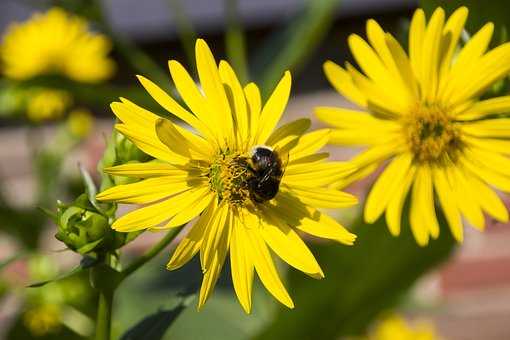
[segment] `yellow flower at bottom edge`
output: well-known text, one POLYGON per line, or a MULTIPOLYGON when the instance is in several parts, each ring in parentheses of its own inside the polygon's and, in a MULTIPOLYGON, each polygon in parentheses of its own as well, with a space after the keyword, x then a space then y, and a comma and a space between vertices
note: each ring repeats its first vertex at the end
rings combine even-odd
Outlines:
POLYGON ((5 33, 0 49, 0 58, 2 62, 2 71, 7 77, 22 80, 31 78, 36 76, 55 73, 63 75, 77 81, 94 83, 107 79, 112 75, 115 66, 112 60, 107 57, 111 49, 111 43, 106 36, 90 32, 84 19, 66 12, 56 6, 45 13, 37 13, 25 22, 12 24, 5 33))
POLYGON ((355 34, 348 39, 351 50, 364 75, 348 63, 345 69, 329 61, 324 64, 325 74, 336 90, 365 110, 361 111, 341 108, 320 107, 315 110, 319 118, 335 127, 331 134, 331 144, 367 146, 366 150, 355 157, 352 162, 360 168, 359 172, 344 181, 343 185, 370 174, 388 159, 388 164, 373 186, 365 202, 364 217, 369 224, 375 222, 384 212, 389 230, 394 235, 399 235, 401 226, 401 213, 407 194, 411 190, 410 217, 411 229, 418 244, 426 245, 430 239, 439 237, 439 227, 435 210, 435 200, 439 201, 452 233, 459 242, 463 240, 462 216, 479 230, 484 228, 484 212, 503 222, 508 221, 508 212, 493 188, 510 192, 510 139, 510 118, 495 118, 495 114, 510 112, 510 96, 480 100, 480 96, 498 80, 508 75, 510 68, 510 42, 487 52, 493 31, 493 23, 488 23, 458 51, 459 38, 469 11, 462 6, 446 20, 444 11, 440 8, 435 11, 427 24, 423 10, 416 10, 411 23, 409 37, 409 56, 389 33, 384 32, 374 20, 367 21, 368 43, 355 34))
POLYGON ((368 337, 368 340, 438 340, 440 339, 435 330, 434 325, 426 321, 416 322, 411 325, 403 318, 397 315, 392 315, 385 318, 379 322, 373 331, 368 337))
POLYGON ((336 208, 350 206, 358 202, 354 196, 328 187, 332 182, 353 171, 352 166, 342 162, 327 162, 328 153, 317 153, 328 141, 329 129, 305 133, 310 125, 309 120, 301 119, 274 130, 287 104, 291 85, 291 75, 287 71, 263 107, 258 87, 252 83, 243 88, 229 64, 223 60, 217 65, 209 48, 203 40, 196 40, 196 60, 200 84, 200 90, 186 70, 175 60, 169 62, 170 72, 178 92, 190 111, 181 106, 165 92, 148 79, 139 76, 140 82, 154 99, 164 108, 191 126, 194 132, 157 116, 125 99, 112 104, 112 109, 121 122, 115 128, 133 141, 141 150, 155 157, 156 161, 121 165, 105 169, 110 174, 144 179, 137 183, 117 186, 100 193, 97 199, 124 203, 149 204, 117 219, 112 226, 115 230, 125 232, 146 229, 162 229, 175 228, 199 216, 198 220, 181 241, 166 267, 171 270, 179 268, 199 252, 202 270, 204 275, 197 306, 202 307, 210 295, 221 271, 226 255, 230 253, 232 279, 235 291, 244 310, 250 313, 253 275, 255 271, 268 291, 279 301, 291 309, 294 305, 278 275, 269 248, 290 265, 315 278, 323 278, 323 272, 310 251, 298 235, 298 231, 352 245, 356 237, 330 217, 320 212, 317 208, 336 208))
POLYGON ((61 323, 61 310, 59 306, 54 304, 43 304, 35 306, 29 307, 29 309, 23 313, 23 322, 33 335, 38 336, 43 336, 55 331, 60 327, 61 323))
POLYGON ((32 121, 36 123, 61 118, 73 101, 71 95, 67 92, 62 90, 48 89, 36 89, 28 95, 28 101, 26 111, 27 117, 32 121))

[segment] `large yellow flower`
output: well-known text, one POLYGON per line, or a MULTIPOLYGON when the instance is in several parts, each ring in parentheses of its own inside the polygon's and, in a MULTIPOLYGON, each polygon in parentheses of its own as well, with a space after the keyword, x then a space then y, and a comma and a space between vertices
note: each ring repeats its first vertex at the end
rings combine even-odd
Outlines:
POLYGON ((15 23, 10 26, 4 36, 0 49, 0 57, 2 61, 2 71, 7 77, 22 80, 41 75, 52 74, 60 74, 77 81, 94 83, 104 80, 112 75, 114 68, 114 62, 107 57, 112 45, 106 36, 89 31, 85 20, 56 7, 51 9, 44 14, 40 13, 34 14, 28 21, 21 23, 15 23))
POLYGON ((348 38, 350 49, 363 74, 347 63, 345 69, 329 61, 324 64, 325 73, 335 89, 364 110, 322 107, 315 109, 318 117, 336 128, 331 135, 331 144, 366 146, 366 150, 355 157, 353 162, 361 168, 359 172, 342 184, 367 176, 387 160, 388 164, 373 186, 367 198, 364 211, 365 220, 371 224, 385 212, 387 224, 391 233, 398 236, 401 226, 401 212, 408 192, 412 191, 410 206, 410 223, 413 234, 420 245, 427 244, 430 237, 437 238, 440 232, 435 210, 435 193, 454 237, 461 242, 463 238, 462 215, 477 229, 484 229, 484 211, 498 220, 508 222, 508 212, 493 188, 510 191, 510 160, 506 157, 510 152, 510 119, 497 117, 500 113, 510 112, 510 96, 487 99, 479 98, 495 82, 510 72, 510 42, 487 52, 494 26, 491 22, 487 24, 469 40, 463 48, 459 49, 459 38, 469 11, 462 6, 446 20, 444 10, 438 7, 427 24, 423 10, 416 10, 411 23, 409 37, 409 57, 392 35, 385 33, 373 19, 367 22, 368 43, 356 34, 348 38))
POLYGON ((328 153, 317 153, 327 142, 330 131, 326 129, 305 134, 310 124, 309 120, 301 119, 274 130, 286 106, 291 86, 291 75, 287 71, 263 107, 258 88, 253 82, 243 88, 229 64, 223 60, 217 65, 209 48, 203 40, 196 40, 196 60, 200 84, 199 88, 185 69, 175 59, 169 62, 170 72, 178 92, 189 109, 184 108, 154 83, 141 76, 137 78, 153 98, 164 108, 192 127, 193 132, 167 119, 161 118, 125 99, 112 104, 112 109, 121 122, 115 128, 132 140, 140 149, 157 159, 146 163, 131 163, 104 169, 110 174, 144 179, 136 183, 116 186, 99 194, 97 199, 149 205, 122 216, 111 226, 116 230, 126 232, 144 229, 165 229, 177 227, 199 216, 198 220, 181 241, 167 265, 170 270, 181 267, 199 252, 203 276, 199 299, 199 308, 203 305, 213 289, 229 249, 233 284, 240 302, 246 312, 250 312, 253 275, 255 269, 264 286, 282 303, 292 309, 293 303, 281 281, 272 260, 268 247, 292 266, 315 278, 323 278, 323 273, 312 254, 298 235, 298 231, 352 245, 356 237, 330 217, 320 212, 316 208, 338 208, 355 204, 357 198, 327 186, 353 170, 351 165, 341 162, 327 162, 328 153), (278 156, 281 162, 259 162, 253 155, 264 157, 278 156), (270 164, 272 171, 264 166, 270 164))

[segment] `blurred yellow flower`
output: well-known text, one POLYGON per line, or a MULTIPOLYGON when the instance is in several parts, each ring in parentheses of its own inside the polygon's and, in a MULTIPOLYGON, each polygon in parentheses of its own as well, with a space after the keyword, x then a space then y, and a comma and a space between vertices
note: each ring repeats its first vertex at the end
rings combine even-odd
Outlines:
POLYGON ((82 108, 78 108, 73 110, 69 113, 68 122, 68 126, 70 131, 74 136, 82 138, 87 136, 90 132, 94 123, 94 119, 92 113, 86 109, 82 108))
POLYGON ((35 89, 29 96, 26 110, 28 118, 34 122, 39 122, 61 118, 72 103, 72 96, 67 92, 62 90, 48 89, 35 89))
POLYGON ((436 333, 434 325, 427 321, 415 322, 412 326, 403 318, 397 315, 392 315, 380 321, 368 337, 368 340, 439 340, 440 338, 436 333))
POLYGON ((434 201, 438 199, 453 235, 459 241, 463 240, 462 216, 476 228, 483 230, 485 223, 483 211, 503 222, 508 222, 508 212, 493 188, 510 192, 510 180, 510 118, 499 118, 497 114, 510 112, 510 96, 485 99, 479 98, 487 89, 510 72, 510 42, 488 51, 494 25, 489 22, 460 49, 459 38, 468 14, 467 8, 461 7, 446 20, 443 9, 437 8, 427 24, 423 10, 416 10, 411 23, 409 37, 409 57, 393 36, 385 32, 373 19, 367 22, 368 43, 357 35, 351 35, 348 40, 351 51, 363 74, 347 63, 345 69, 330 61, 324 64, 325 75, 338 92, 363 109, 362 111, 340 108, 320 107, 315 110, 318 117, 336 128, 331 134, 331 144, 367 146, 366 150, 352 160, 361 170, 339 185, 341 186, 370 174, 388 159, 388 164, 373 186, 366 200, 364 214, 365 220, 371 224, 384 213, 390 232, 394 235, 400 234, 402 209, 408 192, 412 191, 409 216, 412 231, 418 244, 427 245, 430 237, 438 238, 439 230, 434 201))
POLYGON ((23 322, 33 335, 38 336, 42 336, 55 331, 60 327, 61 313, 59 306, 54 304, 43 304, 35 306, 31 306, 28 310, 24 312, 23 317, 23 322))
POLYGON ((321 213, 317 208, 338 208, 353 205, 358 200, 353 196, 327 186, 353 171, 353 167, 343 162, 327 162, 328 153, 317 153, 328 141, 329 129, 306 133, 311 121, 304 119, 295 121, 274 130, 284 111, 290 94, 291 76, 287 71, 266 103, 262 105, 258 87, 252 82, 243 88, 230 65, 224 61, 217 64, 205 40, 196 40, 196 61, 200 83, 199 88, 183 66, 173 59, 169 63, 170 72, 178 92, 191 112, 151 81, 141 76, 139 80, 156 102, 193 128, 193 132, 142 108, 125 99, 112 104, 111 108, 122 123, 116 125, 116 129, 132 140, 140 149, 154 157, 157 161, 124 164, 103 170, 113 175, 143 179, 135 184, 118 185, 99 194, 98 200, 148 205, 125 215, 116 220, 112 226, 117 231, 127 232, 144 229, 165 229, 177 227, 199 217, 175 250, 167 266, 171 270, 181 267, 199 252, 203 276, 198 305, 203 306, 213 290, 229 250, 233 285, 242 306, 248 314, 251 309, 252 282, 255 271, 268 291, 279 301, 291 309, 294 305, 277 272, 269 248, 290 265, 315 278, 323 278, 323 272, 313 255, 299 236, 298 231, 352 245, 356 237, 328 215, 321 213))
POLYGON ((25 22, 12 24, 5 33, 0 49, 0 57, 2 61, 2 70, 5 75, 10 78, 22 80, 41 75, 52 74, 58 74, 66 76, 73 80, 82 82, 95 83, 106 79, 112 75, 115 66, 112 60, 107 57, 111 49, 111 44, 106 36, 88 31, 86 20, 66 12, 62 9, 55 7, 44 13, 37 13, 25 22))

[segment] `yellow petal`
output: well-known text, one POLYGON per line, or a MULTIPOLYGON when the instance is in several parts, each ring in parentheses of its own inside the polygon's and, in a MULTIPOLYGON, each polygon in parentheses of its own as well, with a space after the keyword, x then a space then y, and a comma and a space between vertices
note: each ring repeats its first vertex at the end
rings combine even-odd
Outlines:
POLYGON ((440 48, 445 16, 444 10, 439 7, 434 12, 428 24, 423 39, 422 62, 422 75, 421 80, 422 98, 431 103, 435 101, 438 85, 438 75, 440 63, 440 48))
POLYGON ((308 248, 293 229, 288 226, 283 220, 273 214, 270 209, 264 209, 264 219, 263 226, 259 231, 268 246, 283 260, 295 268, 315 278, 319 279, 324 277, 322 270, 312 254, 308 248))
POLYGON ((173 217, 170 220, 163 228, 171 228, 179 226, 184 224, 188 222, 202 213, 205 208, 210 204, 211 200, 216 199, 216 194, 212 192, 207 192, 202 196, 201 196, 184 208, 173 217))
MULTIPOLYGON (((454 53, 458 45, 460 36, 464 27, 468 14, 468 9, 463 6, 457 9, 449 18, 446 23, 444 27, 442 39, 442 53, 443 55, 440 67, 440 82, 444 83, 445 77, 450 67, 454 53)), ((441 84, 440 87, 440 92, 443 88, 444 84, 441 84)))
POLYGON ((366 99, 362 92, 357 88, 348 72, 347 72, 342 68, 338 65, 331 61, 326 61, 323 66, 324 72, 328 80, 335 89, 346 98, 350 101, 356 104, 361 107, 366 107, 367 103, 366 99))
POLYGON ((506 192, 510 192, 510 178, 507 176, 501 174, 488 167, 482 162, 465 158, 463 158, 459 161, 461 161, 462 165, 472 173, 478 176, 482 180, 492 185, 498 189, 506 192))
MULTIPOLYGON (((119 185, 110 188, 100 193, 96 197, 97 199, 103 201, 115 201, 121 203, 133 203, 138 204, 149 203, 181 192, 190 189, 191 187, 188 183, 188 176, 165 176, 146 179, 135 183, 119 185)), ((199 180, 197 177, 195 180, 199 180)))
POLYGON ((207 224, 209 223, 215 210, 215 202, 211 201, 209 206, 204 212, 199 219, 191 228, 191 229, 183 239, 179 243, 167 265, 167 270, 174 270, 181 267, 191 259, 200 249, 207 224))
POLYGON ((174 164, 185 164, 189 162, 189 159, 174 152, 161 142, 157 136, 154 128, 150 131, 123 124, 116 124, 114 128, 124 135, 129 139, 141 150, 145 153, 152 156, 157 159, 165 161, 174 164))
POLYGON ((377 113, 378 115, 392 119, 408 113, 411 102, 410 102, 394 95, 400 91, 392 86, 388 86, 388 84, 382 84, 376 83, 362 74, 351 65, 347 63, 346 67, 353 80, 355 85, 363 92, 367 100, 367 107, 372 111, 377 113))
POLYGON ((170 176, 180 177, 184 179, 189 176, 196 176, 199 174, 197 170, 190 168, 179 167, 168 163, 161 162, 156 160, 142 163, 130 163, 104 168, 102 170, 110 175, 119 176, 123 176, 135 178, 146 178, 170 176))
POLYGON ((410 224, 412 232, 417 242, 420 246, 424 246, 428 244, 429 239, 429 235, 436 239, 439 234, 439 224, 438 224, 434 208, 433 184, 431 171, 428 166, 422 164, 417 170, 413 186, 410 213, 410 224))
POLYGON ((214 140, 214 136, 210 134, 208 127, 195 116, 180 106, 174 99, 158 86, 154 83, 146 78, 142 76, 137 76, 142 85, 158 104, 168 111, 176 116, 191 126, 209 139, 214 140))
POLYGON ((225 86, 226 93, 230 103, 231 108, 233 108, 233 113, 235 124, 239 137, 239 142, 247 143, 250 132, 249 121, 250 117, 247 109, 247 105, 244 92, 242 87, 233 69, 227 62, 222 60, 219 65, 219 71, 221 79, 225 86))
POLYGON ((425 34, 426 24, 424 11, 421 9, 417 9, 414 13, 413 17, 411 21, 409 32, 409 56, 411 65, 415 75, 418 80, 422 80, 423 62, 423 42, 425 34))
POLYGON ((114 102, 110 104, 110 107, 119 120, 123 123, 129 125, 137 126, 141 127, 145 129, 150 129, 154 127, 155 122, 159 117, 151 112, 142 108, 128 100, 121 97, 121 102, 114 102))
POLYGON ((224 199, 220 204, 213 217, 210 221, 208 225, 204 236, 203 245, 200 251, 200 256, 202 271, 205 272, 208 270, 214 258, 215 253, 217 252, 218 246, 227 228, 226 227, 228 223, 229 206, 224 199))
POLYGON ((371 189, 366 201, 364 209, 364 218, 367 223, 374 223, 385 210, 394 193, 398 190, 399 185, 403 182, 412 163, 413 157, 410 153, 405 153, 395 157, 379 177, 371 189))
POLYGON ((205 303, 210 296, 213 290, 219 276, 227 254, 229 248, 232 222, 227 221, 218 244, 218 246, 213 255, 212 253, 213 258, 210 264, 204 274, 200 291, 198 305, 198 309, 202 308, 205 303))
POLYGON ((462 124, 462 131, 470 135, 478 137, 506 138, 510 138, 510 118, 501 118, 497 119, 491 119, 472 122, 462 124))
POLYGON ((264 144, 278 123, 286 107, 289 98, 291 86, 291 75, 289 71, 286 71, 284 75, 265 104, 262 110, 258 126, 259 127, 256 145, 257 144, 264 144))
POLYGON ((467 182, 470 187, 470 192, 477 194, 474 197, 483 210, 484 210, 490 215, 499 221, 504 223, 509 221, 509 217, 508 210, 500 198, 495 191, 490 188, 484 183, 475 176, 470 176, 466 174, 468 177, 467 182))
POLYGON ((347 245, 352 245, 356 239, 356 235, 354 235, 332 218, 325 214, 300 202, 297 198, 286 192, 281 192, 276 199, 276 204, 270 207, 288 223, 297 229, 314 236, 334 240, 347 245))
POLYGON ((112 224, 112 228, 118 231, 127 232, 152 228, 171 218, 191 203, 210 189, 207 187, 200 187, 195 189, 185 191, 161 202, 150 205, 130 212, 122 216, 112 224))
POLYGON ((510 43, 506 43, 499 46, 490 51, 482 57, 479 60, 473 67, 474 71, 466 81, 461 83, 452 96, 449 100, 452 105, 455 105, 467 100, 470 98, 479 96, 485 92, 495 82, 507 76, 510 71, 510 63, 507 62, 510 60, 510 43))
POLYGON ((479 61, 481 56, 484 54, 488 47, 493 33, 494 27, 493 23, 487 23, 471 38, 461 50, 458 55, 444 81, 444 87, 441 91, 440 98, 443 102, 452 102, 451 97, 461 90, 466 86, 466 82, 470 81, 474 72, 480 72, 474 68, 479 61))
POLYGON ((477 198, 478 193, 470 191, 471 187, 467 181, 463 172, 457 167, 452 167, 448 173, 447 172, 449 180, 457 201, 457 205, 462 213, 471 225, 478 229, 483 230, 485 227, 485 220, 477 198))
POLYGON ((292 139, 296 139, 303 134, 308 130, 311 124, 310 119, 299 119, 289 123, 283 125, 274 131, 272 133, 266 141, 266 145, 271 146, 275 148, 282 147, 289 141, 289 137, 292 137, 292 139))
POLYGON ((250 133, 251 138, 250 139, 250 144, 253 144, 255 139, 258 132, 258 126, 260 117, 261 109, 261 99, 260 92, 256 84, 252 83, 248 83, 244 88, 244 92, 246 97, 249 111, 250 133))
POLYGON ((215 131, 219 128, 217 124, 220 123, 215 119, 215 116, 210 113, 210 109, 206 100, 197 87, 196 83, 182 65, 178 62, 174 60, 170 60, 168 64, 173 81, 181 97, 189 108, 203 123, 207 127, 210 134, 215 135, 215 131))
POLYGON ((294 147, 289 151, 289 162, 299 158, 309 155, 314 154, 322 148, 327 144, 329 138, 330 130, 328 129, 319 129, 301 136, 294 147))
POLYGON ((510 112, 510 96, 502 96, 479 101, 478 101, 467 110, 463 112, 457 116, 458 119, 467 120, 476 119, 481 118, 487 115, 505 113, 510 112))
POLYGON ((246 313, 250 313, 252 304, 252 289, 254 270, 254 266, 249 251, 249 247, 246 233, 244 225, 241 224, 239 220, 235 219, 232 230, 232 234, 230 248, 231 272, 234 289, 241 305, 246 313))
POLYGON ((204 40, 197 39, 195 47, 196 60, 198 73, 201 85, 206 97, 209 106, 209 113, 215 117, 217 121, 222 123, 215 132, 219 136, 224 138, 220 143, 228 142, 233 133, 233 119, 229 103, 222 83, 220 78, 217 64, 211 51, 204 40))
POLYGON ((393 236, 397 236, 400 234, 402 217, 402 211, 405 201, 407 195, 411 185, 413 183, 416 169, 416 168, 413 164, 400 184, 399 183, 397 190, 393 194, 388 204, 385 215, 387 225, 390 232, 393 236))
POLYGON ((280 279, 273 262, 272 258, 262 237, 260 234, 258 229, 252 229, 246 228, 248 244, 247 252, 249 251, 255 267, 255 269, 261 281, 266 288, 276 299, 289 308, 294 308, 294 304, 283 284, 280 279))
POLYGON ((406 53, 402 47, 399 43, 391 34, 387 33, 386 36, 386 43, 388 47, 390 53, 395 63, 396 67, 400 74, 402 80, 409 90, 411 95, 414 99, 418 98, 419 93, 417 80, 412 68, 411 63, 406 53))
POLYGON ((288 165, 285 169, 285 173, 281 183, 285 183, 291 186, 295 184, 314 187, 319 186, 325 186, 334 183, 339 180, 354 172, 356 169, 351 163, 345 162, 328 162, 324 163, 313 164, 307 163, 296 165, 288 165))
POLYGON ((358 201, 356 197, 348 193, 333 189, 325 188, 321 188, 319 187, 315 188, 293 185, 287 189, 304 203, 319 208, 335 208, 348 207, 357 204, 358 201))
POLYGON ((444 169, 438 168, 433 168, 433 174, 434 186, 442 209, 454 238, 459 242, 463 242, 463 227, 460 213, 456 203, 455 194, 446 176, 444 169))

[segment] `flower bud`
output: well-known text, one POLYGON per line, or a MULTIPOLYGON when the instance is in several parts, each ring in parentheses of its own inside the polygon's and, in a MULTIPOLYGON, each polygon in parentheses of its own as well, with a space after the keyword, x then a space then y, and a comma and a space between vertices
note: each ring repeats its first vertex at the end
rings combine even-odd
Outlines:
POLYGON ((104 246, 103 242, 108 234, 111 230, 108 223, 108 219, 104 216, 96 211, 93 207, 82 203, 87 198, 82 195, 70 206, 60 205, 57 212, 58 231, 55 237, 67 245, 71 249, 83 254, 96 250, 104 246))

